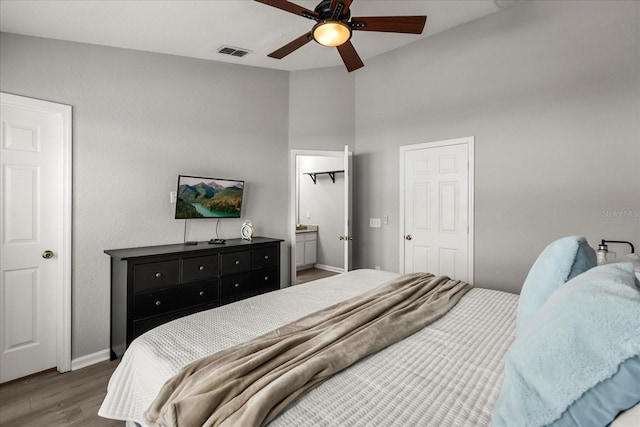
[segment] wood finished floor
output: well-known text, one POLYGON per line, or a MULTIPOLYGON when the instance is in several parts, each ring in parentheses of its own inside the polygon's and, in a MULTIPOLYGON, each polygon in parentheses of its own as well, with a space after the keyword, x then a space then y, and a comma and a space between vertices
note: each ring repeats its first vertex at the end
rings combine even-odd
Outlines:
POLYGON ((105 361, 79 370, 61 374, 52 370, 0 385, 0 426, 6 427, 13 426, 27 426, 31 427, 48 426, 95 426, 99 427, 124 426, 125 422, 106 419, 98 416, 97 412, 106 393, 107 383, 119 361, 105 361))
POLYGON ((315 268, 306 269, 297 271, 296 276, 296 284, 300 284, 308 282, 314 280, 318 279, 332 276, 340 273, 333 272, 331 271, 315 268))

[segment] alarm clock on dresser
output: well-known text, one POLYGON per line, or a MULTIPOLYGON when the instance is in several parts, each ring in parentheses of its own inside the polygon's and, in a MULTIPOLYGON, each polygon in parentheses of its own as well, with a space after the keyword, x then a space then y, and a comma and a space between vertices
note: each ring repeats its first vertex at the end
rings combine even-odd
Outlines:
POLYGON ((245 240, 252 240, 253 235, 254 233, 254 229, 252 224, 251 221, 247 220, 242 224, 241 229, 241 238, 245 240))

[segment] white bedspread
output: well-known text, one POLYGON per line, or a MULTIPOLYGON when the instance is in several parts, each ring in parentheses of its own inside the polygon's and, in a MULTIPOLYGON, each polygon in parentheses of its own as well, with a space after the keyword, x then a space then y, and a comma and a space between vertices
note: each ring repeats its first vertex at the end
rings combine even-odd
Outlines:
MULTIPOLYGON (((471 289, 447 315, 421 331, 359 362, 325 382, 294 403, 270 424, 276 426, 463 425, 474 426, 487 425, 502 381, 504 355, 513 338, 517 295, 482 289, 471 289)), ((126 352, 109 383, 107 395, 99 411, 99 416, 142 423, 144 413, 165 381, 175 374, 182 366, 203 356, 257 336, 321 308, 366 291, 397 276, 393 273, 370 270, 358 270, 348 273, 288 288, 189 316, 158 327, 135 340, 126 352)))

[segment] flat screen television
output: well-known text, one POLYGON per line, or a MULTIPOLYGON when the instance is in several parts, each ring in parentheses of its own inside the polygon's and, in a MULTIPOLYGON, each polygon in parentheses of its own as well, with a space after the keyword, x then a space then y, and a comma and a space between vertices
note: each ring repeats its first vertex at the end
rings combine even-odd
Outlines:
POLYGON ((175 216, 176 219, 215 218, 240 218, 243 199, 244 181, 226 179, 202 177, 179 175, 178 180, 175 216))

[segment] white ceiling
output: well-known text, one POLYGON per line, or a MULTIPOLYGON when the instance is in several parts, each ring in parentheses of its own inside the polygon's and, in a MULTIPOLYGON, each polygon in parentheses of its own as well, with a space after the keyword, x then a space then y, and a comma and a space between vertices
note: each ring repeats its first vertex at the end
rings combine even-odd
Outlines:
MULTIPOLYGON (((0 0, 0 31, 5 32, 191 57, 290 71, 341 65, 342 61, 336 49, 309 43, 281 60, 268 58, 267 54, 309 31, 315 22, 251 0, 133 0, 124 1, 104 0, 0 0), (246 49, 252 52, 241 58, 221 54, 216 51, 223 45, 246 49)), ((366 66, 367 59, 437 33, 498 11, 503 6, 518 1, 510 0, 354 0, 350 10, 353 16, 428 15, 426 26, 422 35, 383 33, 359 31, 353 33, 352 42, 366 66)), ((293 0, 294 3, 313 10, 320 0, 293 0)))

